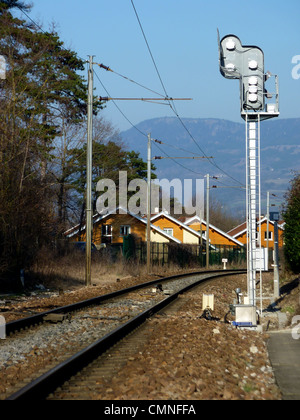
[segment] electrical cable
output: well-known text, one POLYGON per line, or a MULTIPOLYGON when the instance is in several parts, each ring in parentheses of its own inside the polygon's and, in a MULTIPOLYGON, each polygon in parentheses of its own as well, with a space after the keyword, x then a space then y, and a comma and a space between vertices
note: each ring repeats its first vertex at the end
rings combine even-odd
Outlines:
POLYGON ((213 159, 209 158, 202 148, 200 146, 183 121, 176 110, 175 106, 171 104, 171 99, 168 94, 159 71, 153 55, 148 41, 136 8, 134 4, 133 0, 130 0, 135 13, 138 22, 145 41, 147 47, 155 68, 160 81, 165 93, 166 97, 170 99, 170 106, 175 115, 179 120, 183 127, 189 135, 195 144, 212 165, 218 169, 223 173, 230 178, 235 182, 243 186, 244 186, 240 181, 234 178, 221 168, 213 159))
POLYGON ((135 13, 137 19, 141 30, 146 44, 150 55, 151 57, 155 68, 160 81, 162 86, 165 93, 165 96, 168 97, 168 95, 164 84, 162 78, 160 74, 157 66, 153 55, 151 51, 150 46, 147 40, 145 33, 135 6, 133 0, 131 0, 131 3, 135 13))
POLYGON ((47 35, 47 34, 40 25, 39 25, 24 11, 20 6, 16 5, 16 6, 30 21, 41 31, 46 35, 47 35))
MULTIPOLYGON (((159 147, 157 143, 161 144, 165 144, 167 146, 175 148, 193 155, 197 156, 197 154, 193 152, 188 151, 184 149, 176 147, 156 139, 154 139, 154 144, 160 151, 162 153, 176 164, 182 168, 194 174, 203 176, 204 178, 204 174, 193 170, 189 168, 172 158, 170 156, 167 152, 163 151, 161 147, 159 147)), ((117 104, 116 101, 112 100, 115 106, 121 114, 131 126, 143 136, 143 137, 148 138, 148 135, 139 129, 125 114, 117 104)), ((103 83, 95 70, 94 69, 94 73, 97 79, 106 93, 109 97, 111 96, 109 92, 103 83)), ((222 185, 226 186, 227 185, 217 179, 216 182, 221 184, 222 185)))
MULTIPOLYGON (((188 171, 194 173, 194 174, 203 176, 203 174, 195 171, 178 162, 174 159, 170 157, 167 152, 163 151, 161 147, 158 146, 157 142, 154 142, 154 144, 164 155, 172 160, 179 166, 188 171)), ((130 125, 143 136, 148 139, 148 135, 142 131, 135 125, 133 124, 120 108, 117 104, 116 101, 112 100, 112 101, 118 110, 130 125)), ((107 94, 109 97, 110 95, 97 73, 96 73, 94 69, 94 73, 96 77, 107 94)), ((188 152, 191 153, 193 152, 188 152)))
MULTIPOLYGON (((113 72, 123 78, 129 81, 138 85, 143 88, 151 91, 163 97, 164 96, 132 80, 125 76, 124 76, 108 67, 101 64, 101 65, 98 64, 100 68, 104 68, 105 70, 113 72)), ((193 152, 187 150, 156 139, 153 140, 157 143, 163 144, 174 149, 178 150, 197 156, 197 153, 193 152)), ((131 126, 141 133, 145 138, 147 135, 137 128, 127 117, 121 110, 113 99, 109 99, 112 100, 119 111, 131 126)), ((175 114, 191 137, 192 136, 188 129, 176 111, 175 106, 170 103, 171 99, 168 95, 167 97, 169 101, 169 105, 172 110, 175 114)), ((187 168, 183 165, 173 159, 172 160, 174 161, 180 166, 186 169, 195 174, 201 174, 197 172, 187 168)), ((96 73, 95 73, 102 86, 109 96, 107 89, 106 89, 96 73)), ((214 159, 213 158, 206 156, 205 152, 200 148, 201 151, 205 156, 208 160, 214 159)), ((199 147, 198 143, 195 140, 195 144, 199 147)), ((217 181, 221 184, 227 186, 220 181, 217 181)), ((218 166, 216 164, 212 163, 214 166, 218 166)), ((167 157, 170 158, 170 156, 166 154, 167 157)), ((162 151, 160 147, 160 151, 162 151)), ((220 167, 219 169, 222 171, 220 167)), ((167 104, 162 104, 165 105, 167 104)))
MULTIPOLYGON (((131 82, 145 89, 162 97, 166 97, 165 96, 151 89, 150 89, 143 85, 109 68, 106 68, 106 69, 131 82)), ((145 137, 147 137, 148 136, 144 133, 131 122, 123 112, 114 100, 113 101, 113 102, 116 107, 122 115, 132 127, 136 129, 139 133, 145 137)), ((40 30, 45 34, 47 33, 28 15, 25 11, 20 8, 19 9, 20 11, 24 13, 27 18, 40 30)), ((200 174, 186 167, 173 159, 170 160, 172 160, 177 164, 183 168, 187 170, 196 174, 200 174)), ((109 93, 100 79, 96 72, 94 70, 94 73, 105 91, 110 97, 109 93)), ((168 157, 170 156, 165 152, 156 144, 155 144, 158 149, 168 157)), ((159 76, 162 84, 163 86, 162 78, 161 80, 160 74, 159 76)), ((165 88, 164 88, 166 96, 168 96, 166 92, 165 88)), ((150 48, 148 45, 149 49, 150 54, 151 53, 150 48)), ((152 58, 155 64, 155 62, 153 56, 152 57, 152 58)), ((158 74, 159 74, 157 66, 157 70, 158 74)), ((87 60, 83 60, 81 61, 85 61, 87 60)), ((105 68, 104 65, 103 68, 105 68)), ((188 152, 191 153, 193 152, 188 152)))
MULTIPOLYGON (((121 114, 132 127, 136 130, 142 135, 147 138, 148 136, 132 123, 128 118, 123 112, 117 104, 115 100, 111 100, 115 106, 121 114)), ((94 69, 94 73, 96 77, 100 83, 102 87, 105 91, 108 96, 111 97, 111 96, 98 75, 94 69)))
MULTIPOLYGON (((153 55, 145 33, 135 6, 133 0, 131 0, 132 5, 141 30, 149 52, 158 76, 164 91, 166 95, 163 95, 115 71, 107 67, 107 69, 126 80, 139 86, 149 91, 158 95, 163 98, 167 98, 169 102, 169 105, 172 110, 197 147, 198 147, 201 152, 208 160, 211 164, 217 168, 227 176, 233 180, 241 185, 244 185, 238 181, 227 173, 214 162, 214 157, 213 159, 207 156, 203 149, 202 149, 189 130, 179 115, 177 111, 174 103, 171 98, 168 94, 159 71, 153 55)), ((120 108, 114 100, 113 103, 119 111, 129 124, 141 134, 145 137, 148 135, 144 133, 137 127, 132 123, 120 108)), ((203 174, 190 169, 173 159, 156 144, 154 145, 169 158, 175 162, 178 165, 192 173, 203 176, 203 174)), ((37 24, 25 11, 18 7, 19 10, 40 30, 45 34, 47 34, 40 25, 37 24)), ((164 144, 169 147, 179 150, 183 151, 190 154, 197 155, 196 153, 188 151, 185 149, 174 146, 164 142, 159 142, 160 144, 164 144)), ((107 90, 98 76, 94 70, 94 73, 105 91, 110 96, 107 90)), ((226 185, 220 181, 216 181, 221 184, 226 185)), ((87 61, 79 57, 82 61, 86 62, 87 61)))
MULTIPOLYGON (((149 44, 138 14, 135 6, 133 0, 131 0, 132 5, 146 44, 158 76, 164 91, 166 95, 163 95, 123 75, 107 67, 103 66, 103 67, 119 76, 145 89, 162 97, 165 97, 169 99, 169 105, 172 110, 201 152, 210 162, 211 158, 206 155, 204 151, 199 145, 189 131, 186 126, 183 122, 176 110, 174 102, 171 103, 172 99, 169 96, 166 89, 156 63, 149 44)), ((145 137, 147 137, 147 135, 134 125, 123 112, 114 100, 113 103, 119 111, 129 124, 145 137)), ((18 7, 21 12, 40 30, 45 34, 47 34, 40 25, 37 24, 25 11, 18 7)), ((186 167, 179 162, 173 159, 172 160, 178 165, 187 170, 198 175, 203 175, 186 167)), ((103 84, 95 71, 94 73, 101 84, 103 88, 107 93, 110 96, 107 90, 103 84)), ((163 152, 161 148, 156 144, 155 144, 157 148, 169 158, 171 157, 165 152, 163 152)), ((181 149, 182 150, 191 154, 197 154, 181 149)), ((221 168, 217 168, 223 172, 225 172, 221 168)), ((176 147, 169 145, 169 147, 177 148, 176 147)), ((218 167, 217 165, 212 163, 214 166, 218 167)), ((80 59, 85 62, 87 60, 80 59)))
MULTIPOLYGON (((128 77, 121 74, 110 68, 108 68, 108 70, 122 78, 138 86, 143 88, 143 89, 147 90, 152 93, 156 94, 161 97, 164 98, 165 98, 165 95, 162 94, 141 84, 128 77)), ((103 67, 105 68, 104 65, 103 67)))

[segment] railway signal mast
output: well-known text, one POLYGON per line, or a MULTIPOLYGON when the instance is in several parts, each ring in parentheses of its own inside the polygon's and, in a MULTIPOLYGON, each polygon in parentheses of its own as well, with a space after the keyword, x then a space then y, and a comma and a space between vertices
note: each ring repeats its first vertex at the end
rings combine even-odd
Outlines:
MULTIPOLYGON (((238 79, 240 83, 241 117, 245 120, 246 126, 246 199, 247 223, 248 241, 247 247, 248 281, 248 296, 250 305, 256 311, 256 275, 257 271, 261 271, 260 263, 261 251, 257 249, 256 226, 257 215, 261 216, 261 189, 260 166, 260 125, 261 121, 279 116, 279 100, 278 77, 273 75, 268 71, 265 75, 264 64, 264 53, 259 47, 253 46, 243 46, 239 38, 234 35, 227 35, 221 41, 218 31, 219 57, 220 71, 223 77, 230 79, 238 79), (274 76, 275 80, 275 92, 271 94, 266 91, 265 86, 266 81, 274 76), (273 100, 271 104, 268 100, 273 100)), ((261 239, 259 239, 259 246, 261 249, 261 239)))

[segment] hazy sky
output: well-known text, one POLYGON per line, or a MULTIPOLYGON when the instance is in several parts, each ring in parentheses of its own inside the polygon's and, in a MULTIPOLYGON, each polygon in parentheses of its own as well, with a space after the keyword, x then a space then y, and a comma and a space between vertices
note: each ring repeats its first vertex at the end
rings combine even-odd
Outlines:
MULTIPOLYGON (((280 76, 280 100, 281 118, 300 117, 298 98, 300 91, 300 79, 296 80, 292 76, 292 71, 295 66, 292 62, 293 57, 300 55, 300 29, 299 25, 300 7, 300 0, 272 1, 253 0, 249 2, 233 0, 224 1, 214 0, 209 1, 195 0, 133 0, 167 93, 171 97, 191 97, 193 101, 175 103, 180 117, 205 118, 215 117, 241 122, 240 111, 239 86, 238 81, 225 80, 219 72, 218 60, 217 27, 222 37, 228 34, 236 34, 244 45, 256 45, 263 49, 265 56, 265 69, 280 76)), ((61 39, 81 57, 95 56, 95 62, 104 64, 116 71, 162 94, 164 91, 150 56, 130 0, 42 0, 32 0, 33 6, 30 17, 47 29, 54 21, 61 39)), ((156 96, 111 73, 103 70, 95 66, 96 73, 112 97, 151 97, 156 96)), ((175 116, 169 106, 149 104, 142 102, 118 102, 119 107, 133 124, 155 117, 175 116)), ((132 128, 111 101, 103 115, 121 130, 132 128)), ((108 96, 96 77, 95 82, 96 94, 100 96, 108 96)))

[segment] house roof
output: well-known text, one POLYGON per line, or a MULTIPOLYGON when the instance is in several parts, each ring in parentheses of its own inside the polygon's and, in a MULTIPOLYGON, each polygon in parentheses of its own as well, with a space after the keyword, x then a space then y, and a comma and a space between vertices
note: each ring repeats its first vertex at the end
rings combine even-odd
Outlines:
MULTIPOLYGON (((247 222, 244 222, 244 223, 238 226, 227 233, 227 234, 232 236, 234 238, 238 237, 247 232, 247 222)), ((266 216, 257 221, 257 225, 267 222, 267 218, 266 216)), ((278 228, 282 230, 284 230, 284 228, 285 222, 279 222, 278 224, 278 228)), ((269 221, 270 225, 274 225, 275 222, 271 221, 269 221)))
POLYGON ((238 236, 239 233, 244 231, 247 227, 247 223, 245 222, 240 225, 239 225, 228 232, 227 233, 228 235, 233 237, 233 238, 237 236, 238 236))
MULTIPOLYGON (((237 240, 228 233, 226 233, 220 229, 211 224, 209 224, 209 228, 216 231, 217 232, 229 240, 234 242, 239 246, 243 246, 243 244, 237 240)), ((206 227, 207 225, 207 224, 205 220, 201 219, 200 218, 199 216, 195 216, 191 218, 186 220, 185 223, 186 225, 190 225, 196 222, 203 223, 206 227)))
MULTIPOLYGON (((93 224, 95 224, 103 221, 107 218, 112 215, 120 214, 120 211, 122 211, 121 215, 122 214, 127 214, 147 226, 147 221, 144 219, 132 213, 120 206, 104 215, 97 214, 93 216, 93 224)), ((65 232, 64 235, 68 238, 74 237, 75 236, 81 231, 85 231, 87 225, 83 225, 80 231, 80 225, 78 224, 65 232)), ((168 234, 158 227, 154 225, 151 224, 151 229, 156 232, 167 238, 169 240, 177 243, 179 244, 183 243, 181 241, 168 234)))
MULTIPOLYGON (((159 218, 162 217, 164 217, 168 219, 174 223, 178 225, 190 233, 199 238, 201 238, 201 234, 192 229, 184 223, 177 219, 176 219, 163 211, 155 215, 151 218, 151 222, 153 222, 159 218)), ((206 236, 202 235, 202 238, 205 242, 205 237, 206 236)))

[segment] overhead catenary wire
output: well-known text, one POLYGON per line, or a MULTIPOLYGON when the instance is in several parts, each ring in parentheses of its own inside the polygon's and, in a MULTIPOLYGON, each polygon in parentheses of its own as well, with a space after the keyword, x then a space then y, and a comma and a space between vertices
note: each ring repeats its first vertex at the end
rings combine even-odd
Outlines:
POLYGON ((155 68, 161 84, 165 93, 165 96, 168 97, 167 91, 164 84, 161 76, 157 66, 149 44, 145 33, 142 25, 138 14, 135 6, 133 0, 131 0, 131 3, 133 8, 138 22, 142 33, 146 44, 150 55, 155 68))
MULTIPOLYGON (((156 139, 151 139, 155 142, 154 144, 160 151, 162 153, 169 159, 182 168, 194 174, 199 175, 203 177, 205 175, 204 174, 187 167, 173 158, 166 152, 160 147, 159 148, 158 144, 163 145, 174 148, 178 150, 180 150, 190 154, 197 155, 195 152, 192 152, 182 148, 177 147, 156 139)), ((134 124, 132 122, 125 114, 117 104, 115 99, 111 99, 115 106, 121 114, 132 127, 133 128, 140 133, 143 137, 147 138, 149 136, 141 130, 134 124)), ((96 77, 105 91, 110 98, 110 94, 108 90, 103 83, 95 70, 94 69, 94 73, 96 77)), ((224 183, 218 180, 217 182, 223 185, 225 185, 224 183)), ((204 156, 208 159, 211 159, 211 157, 204 156)))
MULTIPOLYGON (((164 95, 152 89, 151 89, 140 83, 135 81, 129 77, 125 76, 109 67, 102 64, 95 63, 100 67, 117 75, 122 78, 143 88, 153 93, 154 93, 168 101, 168 104, 177 117, 184 126, 192 138, 193 138, 189 132, 185 125, 179 116, 176 110, 175 105, 171 103, 174 99, 168 96, 167 91, 163 82, 162 78, 160 74, 152 53, 140 20, 138 16, 137 11, 132 0, 133 6, 138 20, 146 43, 154 65, 161 83, 164 91, 164 95)), ((189 168, 172 158, 164 151, 159 147, 157 143, 171 147, 175 149, 183 151, 190 154, 196 155, 196 153, 175 146, 158 140, 152 139, 156 142, 155 145, 160 151, 162 153, 176 164, 186 170, 197 175, 203 176, 203 174, 199 172, 193 170, 189 168)), ((127 122, 136 130, 145 137, 147 137, 147 134, 141 131, 137 126, 133 124, 117 104, 116 101, 110 98, 118 110, 127 122)), ((45 34, 48 33, 38 24, 23 10, 20 8, 18 9, 41 31, 45 34)), ((107 90, 103 84, 95 71, 93 71, 105 91, 110 96, 107 90)), ((83 61, 87 64, 87 61, 79 57, 83 61)), ((206 153, 200 148, 201 152, 204 154, 206 153)), ((66 50, 63 46, 61 50, 66 50)), ((194 139, 196 145, 199 146, 194 139)))
MULTIPOLYGON (((208 157, 204 151, 199 145, 190 132, 177 112, 175 106, 170 102, 173 100, 168 94, 152 52, 136 8, 134 4, 133 0, 131 0, 132 5, 142 33, 150 55, 158 76, 161 84, 164 91, 165 95, 155 91, 137 82, 132 79, 117 72, 113 70, 109 67, 102 64, 97 64, 104 69, 113 73, 151 92, 156 94, 162 98, 168 100, 170 107, 196 145, 198 147, 202 154, 204 154, 209 162, 212 159, 208 157)), ((144 136, 147 137, 147 134, 144 133, 133 124, 131 122, 114 100, 110 98, 114 103, 114 104, 119 111, 128 122, 132 126, 144 136)), ((18 9, 41 31, 46 34, 42 27, 35 22, 25 11, 20 8, 18 9)), ((173 159, 172 159, 176 164, 189 171, 196 174, 200 174, 200 173, 190 169, 173 159)), ((211 162, 217 168, 234 180, 237 181, 226 173, 216 164, 211 162)), ((109 96, 110 96, 103 84, 97 75, 94 70, 94 73, 109 96)), ((169 159, 170 157, 167 153, 163 152, 169 159)), ((157 144, 155 145, 162 151, 157 144)))
MULTIPOLYGON (((164 84, 157 65, 153 55, 143 27, 135 6, 133 0, 130 1, 132 5, 137 19, 142 33, 146 44, 153 63, 162 86, 166 97, 169 98, 170 102, 170 106, 173 111, 182 124, 190 135, 191 135, 187 129, 185 125, 174 108, 174 107, 171 103, 171 99, 168 94, 166 88, 164 84)), ((192 136, 191 137, 197 146, 204 155, 206 154, 192 136)))
MULTIPOLYGON (((179 166, 188 171, 197 175, 199 175, 203 176, 203 174, 199 172, 193 170, 178 162, 174 159, 170 157, 167 152, 163 151, 161 147, 155 142, 154 144, 160 151, 162 153, 166 156, 172 160, 179 166)), ((117 104, 115 100, 112 100, 112 101, 118 110, 130 125, 143 136, 148 139, 148 135, 141 130, 134 124, 129 119, 117 104)), ((94 69, 94 73, 97 79, 107 94, 109 96, 111 95, 110 94, 98 75, 94 69)))
POLYGON ((109 67, 102 64, 94 63, 96 64, 101 68, 102 68, 113 73, 126 80, 138 86, 163 98, 166 96, 154 90, 147 87, 140 83, 135 81, 132 79, 117 72, 109 67))
MULTIPOLYGON (((199 145, 182 119, 179 115, 175 107, 174 103, 171 103, 174 99, 168 95, 166 88, 164 84, 153 55, 136 8, 134 4, 133 0, 131 2, 145 41, 150 55, 154 65, 160 81, 164 91, 165 95, 162 94, 139 83, 128 77, 121 74, 102 64, 94 63, 105 69, 151 92, 154 93, 168 101, 170 107, 182 125, 201 152, 203 153, 210 163, 230 178, 241 185, 244 185, 238 181, 223 170, 220 166, 215 163, 214 158, 207 156, 203 149, 199 145)), ((146 137, 148 136, 144 133, 132 123, 112 98, 110 98, 114 103, 118 110, 129 123, 131 125, 144 136, 146 137)), ((41 26, 36 23, 25 11, 20 8, 18 9, 40 30, 45 34, 46 33, 41 26)), ((176 164, 189 171, 193 173, 202 175, 200 173, 190 169, 178 162, 174 159, 172 159, 176 164)), ((162 152, 169 158, 171 157, 165 152, 162 152)), ((189 153, 194 154, 195 153, 184 150, 189 153)), ((156 145, 157 146, 161 151, 163 150, 156 145)), ((106 91, 101 81, 100 82, 106 91)), ((167 146, 171 147, 173 146, 169 145, 167 146)))
MULTIPOLYGON (((196 141, 188 128, 181 118, 176 110, 175 105, 171 103, 172 99, 168 95, 157 65, 155 61, 148 42, 136 9, 132 0, 131 2, 135 12, 137 18, 151 57, 159 78, 165 93, 164 95, 149 88, 109 68, 110 71, 123 78, 147 90, 160 96, 168 99, 170 107, 183 126, 186 131, 202 153, 205 154, 202 149, 196 141)), ((122 115, 132 127, 138 131, 143 136, 147 137, 147 134, 143 133, 137 126, 135 126, 118 106, 116 102, 113 103, 122 115)), ((208 159, 212 165, 219 169, 223 173, 234 181, 239 183, 241 186, 245 186, 242 183, 231 176, 225 171, 217 165, 213 157, 212 159, 208 159)), ((21 8, 17 6, 20 11, 42 32, 47 35, 48 33, 38 24, 21 8)), ((196 155, 195 153, 186 150, 169 144, 164 142, 158 142, 161 144, 180 150, 182 150, 188 153, 196 155)), ((203 175, 198 172, 192 170, 186 167, 180 163, 174 160, 176 164, 189 171, 198 175, 203 175)), ((156 144, 154 145, 159 148, 160 151, 169 157, 169 155, 165 152, 156 144)), ((104 86, 96 74, 96 76, 102 85, 102 87, 106 90, 104 86)), ((88 62, 80 57, 79 58, 86 63, 88 62)), ((62 50, 66 50, 62 45, 62 50)), ((224 185, 221 181, 217 181, 224 185)), ((281 191, 280 189, 275 191, 281 191)), ((286 192, 283 189, 282 192, 286 192)))
MULTIPOLYGON (((171 158, 174 159, 195 159, 193 160, 202 159, 206 159, 206 157, 202 156, 194 156, 192 157, 169 157, 171 160, 171 158)), ((157 160, 167 159, 165 158, 167 157, 158 156, 156 156, 152 159, 157 160)))
POLYGON ((203 155, 205 155, 210 163, 219 170, 235 182, 243 186, 241 182, 233 177, 229 174, 216 163, 214 159, 210 159, 205 152, 198 143, 176 110, 175 106, 171 103, 171 99, 168 94, 159 71, 153 55, 148 41, 140 19, 136 8, 134 4, 133 0, 130 0, 135 13, 138 22, 146 44, 150 55, 158 76, 165 93, 166 97, 170 99, 170 106, 175 115, 178 119, 186 131, 203 155))
MULTIPOLYGON (((189 98, 172 98, 168 96, 164 97, 160 94, 148 88, 141 84, 136 82, 129 78, 120 74, 120 73, 114 71, 109 67, 102 64, 95 63, 101 68, 114 73, 136 84, 145 89, 155 93, 161 96, 164 100, 170 102, 168 104, 187 132, 201 152, 205 155, 204 157, 209 160, 212 160, 211 164, 216 167, 228 177, 236 181, 235 179, 228 174, 214 162, 214 157, 206 155, 204 151, 199 145, 190 132, 186 125, 181 118, 178 113, 174 105, 170 101, 181 100, 192 100, 189 98)), ((134 126, 117 105, 115 101, 120 100, 127 101, 139 100, 147 102, 156 103, 154 98, 147 98, 149 99, 141 98, 120 98, 100 97, 100 100, 107 101, 113 101, 118 109, 129 123, 136 129, 141 132, 136 126, 134 126)), ((163 144, 169 147, 179 150, 183 151, 190 154, 197 155, 195 152, 192 152, 182 148, 177 147, 168 143, 156 139, 152 139, 156 142, 162 145, 163 144)), ((191 172, 198 174, 198 172, 191 170, 180 164, 177 161, 176 163, 185 168, 191 172)), ((147 137, 147 133, 141 133, 146 137, 147 137)), ((225 184, 218 180, 218 182, 226 186, 225 184)), ((243 188, 243 184, 239 182, 239 183, 243 188)), ((168 154, 166 158, 170 158, 168 154)), ((101 83, 104 88, 102 81, 101 83)), ((105 89, 106 93, 108 91, 105 89)), ((162 105, 167 105, 166 103, 162 105)))
MULTIPOLYGON (((124 97, 120 98, 102 97, 100 97, 100 100, 105 101, 117 100, 120 101, 147 101, 152 102, 160 100, 168 101, 171 99, 169 98, 135 98, 131 97, 125 98, 124 97)), ((185 101, 192 100, 191 98, 172 98, 172 101, 185 101)))
MULTIPOLYGON (((117 100, 143 100, 143 98, 137 99, 139 98, 112 98, 108 96, 107 98, 100 97, 100 100, 108 101, 108 100, 112 101, 119 111, 130 125, 146 138, 147 138, 147 134, 141 131, 137 126, 133 124, 116 103, 117 100)), ((197 153, 178 147, 157 139, 151 139, 156 143, 178 150, 197 156, 197 153)), ((204 176, 204 174, 188 168, 175 160, 178 158, 172 158, 165 152, 160 148, 156 145, 156 146, 161 152, 165 154, 166 158, 174 161, 177 165, 190 172, 199 175, 204 176)), ((95 74, 102 86, 108 95, 110 94, 97 74, 94 69, 95 74)), ((98 64, 99 67, 104 69, 108 71, 113 71, 109 67, 102 64, 98 64)), ((203 157, 209 160, 215 158, 206 155, 203 157)), ((168 97, 164 99, 169 101, 173 98, 168 97)), ((219 183, 226 186, 223 182, 218 180, 219 183)), ((172 103, 168 105, 173 109, 172 103)), ((183 123, 178 114, 178 117, 181 121, 183 125, 183 123)), ((204 150, 202 154, 205 154, 204 150)), ((145 86, 138 84, 143 87, 145 86)), ((123 77, 128 79, 125 76, 123 77)), ((219 177, 216 178, 219 179, 219 177)))

